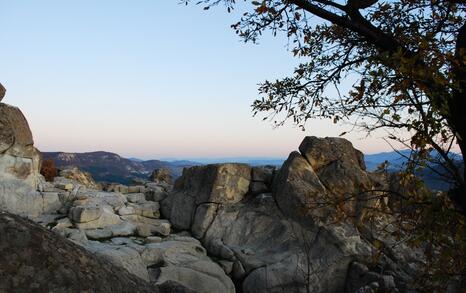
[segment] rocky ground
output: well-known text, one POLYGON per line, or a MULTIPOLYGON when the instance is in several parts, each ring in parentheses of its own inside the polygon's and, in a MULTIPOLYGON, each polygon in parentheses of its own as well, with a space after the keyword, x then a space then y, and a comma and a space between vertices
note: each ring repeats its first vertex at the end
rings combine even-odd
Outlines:
MULTIPOLYGON (((0 103, 0 211, 0 252, 0 292, 147 292, 265 292, 409 292, 417 271, 424 263, 424 255, 393 240, 377 234, 372 227, 385 222, 375 223, 367 221, 367 212, 374 207, 386 209, 396 206, 390 198, 369 199, 366 191, 376 190, 390 182, 382 176, 366 171, 362 154, 345 139, 306 137, 297 152, 292 152, 282 167, 253 167, 243 164, 218 164, 186 168, 173 185, 167 173, 162 171, 152 174, 150 182, 132 186, 113 184, 100 186, 87 174, 75 169, 64 170, 50 183, 39 174, 40 155, 33 145, 32 135, 26 120, 17 108, 0 103), (380 246, 390 248, 381 251, 380 246)), ((0 86, 0 101, 4 94, 0 86)))

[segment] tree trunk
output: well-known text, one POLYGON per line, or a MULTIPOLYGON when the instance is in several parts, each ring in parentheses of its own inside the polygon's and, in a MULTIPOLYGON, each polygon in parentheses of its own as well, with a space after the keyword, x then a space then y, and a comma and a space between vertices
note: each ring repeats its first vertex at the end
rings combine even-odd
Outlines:
POLYGON ((455 78, 458 83, 458 87, 453 91, 452 99, 448 101, 448 106, 449 112, 448 122, 455 134, 462 155, 463 179, 454 189, 450 191, 452 197, 462 211, 463 215, 466 215, 466 185, 464 181, 466 177, 466 170, 464 162, 466 151, 466 69, 466 22, 459 31, 456 46, 456 58, 457 64, 455 64, 453 70, 455 78))

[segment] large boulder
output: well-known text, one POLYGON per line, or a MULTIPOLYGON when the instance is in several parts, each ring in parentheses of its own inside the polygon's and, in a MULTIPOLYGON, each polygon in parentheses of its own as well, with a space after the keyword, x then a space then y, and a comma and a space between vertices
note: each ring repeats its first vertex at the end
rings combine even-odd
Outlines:
POLYGON ((173 178, 170 170, 166 168, 158 168, 160 169, 155 169, 149 177, 149 180, 160 184, 167 184, 171 185, 173 182, 173 178))
POLYGON ((0 103, 5 95, 6 91, 6 90, 0 82, 0 103))
POLYGON ((198 166, 184 169, 183 174, 175 183, 173 191, 162 203, 162 212, 172 223, 175 228, 180 229, 188 229, 191 227, 195 211, 198 206, 204 203, 214 203, 227 205, 236 203, 242 200, 248 191, 251 177, 251 169, 248 165, 242 164, 212 164, 214 165, 198 166))
POLYGON ((176 237, 160 243, 154 243, 146 245, 144 250, 141 255, 147 266, 157 267, 150 270, 152 279, 157 284, 162 284, 169 281, 174 281, 196 292, 201 292, 212 293, 219 292, 234 293, 235 289, 232 281, 224 272, 220 266, 212 261, 207 255, 206 251, 197 240, 189 237, 176 237))
POLYGON ((368 173, 366 172, 362 153, 354 148, 350 142, 341 138, 328 138, 306 137, 299 147, 301 153, 293 152, 285 162, 280 170, 274 183, 273 194, 281 210, 289 217, 307 224, 317 221, 329 222, 345 218, 355 222, 360 222, 364 216, 363 207, 370 207, 377 204, 374 199, 370 200, 373 183, 368 173))
POLYGON ((33 146, 33 138, 28 124, 23 114, 18 108, 2 103, 0 103, 0 209, 6 210, 15 213, 35 217, 44 212, 44 208, 41 195, 36 191, 41 178, 39 171, 41 159, 40 154, 33 146))
POLYGON ((0 269, 1 280, 0 282, 0 292, 153 292, 158 292, 158 289, 142 279, 133 275, 123 268, 113 265, 105 259, 90 253, 81 247, 44 228, 30 221, 5 212, 0 212, 0 269))
POLYGON ((370 251, 355 229, 351 226, 305 227, 282 216, 280 211, 271 195, 260 195, 246 202, 226 207, 220 207, 210 214, 211 221, 207 227, 202 240, 203 244, 211 255, 233 264, 231 275, 237 282, 242 282, 243 292, 309 292, 308 289, 314 292, 340 292, 344 289, 348 264, 358 256, 368 256, 370 251))
POLYGON ((362 152, 354 148, 352 144, 347 139, 330 137, 322 138, 307 136, 303 141, 299 147, 300 152, 310 164, 319 177, 323 184, 333 193, 339 195, 352 195, 372 189, 372 183, 366 170, 362 152))

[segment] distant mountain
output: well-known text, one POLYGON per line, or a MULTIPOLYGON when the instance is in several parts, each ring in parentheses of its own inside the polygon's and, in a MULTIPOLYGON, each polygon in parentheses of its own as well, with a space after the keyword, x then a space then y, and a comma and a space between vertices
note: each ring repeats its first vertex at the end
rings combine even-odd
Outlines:
POLYGON ((167 161, 151 160, 145 161, 137 159, 130 159, 124 158, 116 154, 108 152, 98 151, 99 152, 75 153, 53 152, 43 152, 42 154, 44 159, 52 159, 55 163, 58 169, 62 169, 66 167, 77 167, 82 170, 91 173, 95 180, 101 182, 113 182, 125 184, 129 184, 134 179, 140 178, 145 179, 149 176, 154 169, 161 168, 167 168, 171 170, 172 174, 175 178, 180 176, 184 167, 188 167, 201 164, 189 161, 180 161, 172 163, 167 161))
POLYGON ((241 157, 231 157, 227 158, 203 158, 195 159, 195 161, 205 164, 228 163, 242 163, 247 164, 253 166, 259 166, 270 165, 279 167, 282 165, 286 158, 267 158, 241 157))
MULTIPOLYGON (((365 160, 366 166, 369 171, 374 171, 382 163, 386 161, 389 163, 388 168, 388 172, 398 172, 404 167, 412 150, 402 150, 397 152, 396 151, 365 155, 365 160)), ((431 164, 429 168, 425 168, 417 173, 416 175, 420 177, 429 188, 435 190, 447 190, 453 185, 449 182, 446 182, 445 178, 437 173, 444 174, 445 170, 440 166, 431 164)), ((457 164, 461 164, 462 162, 461 156, 452 152, 450 156, 457 164)), ((431 155, 435 156, 437 154, 433 152, 431 155)))
POLYGON ((366 166, 369 171, 373 171, 377 169, 378 166, 386 161, 389 162, 390 167, 396 169, 400 169, 407 160, 405 157, 409 157, 411 150, 402 150, 398 152, 394 151, 390 152, 385 152, 373 154, 366 154, 364 155, 366 166))
MULTIPOLYGON (((115 182, 124 184, 128 184, 134 179, 142 178, 146 179, 154 169, 162 168, 166 168, 170 169, 174 178, 179 177, 182 173, 183 168, 199 165, 217 163, 224 163, 231 162, 248 164, 252 166, 267 165, 271 165, 279 167, 283 164, 284 159, 276 158, 250 158, 246 157, 202 159, 196 159, 196 161, 184 160, 165 161, 159 160, 143 160, 135 158, 124 158, 114 153, 99 151, 100 152, 77 153, 51 152, 43 152, 44 159, 50 158, 54 160, 58 168, 62 168, 74 166, 84 171, 91 173, 94 179, 99 182, 115 182)), ((399 152, 387 152, 365 155, 365 162, 368 170, 373 171, 382 163, 389 161, 389 172, 396 172, 401 170, 407 161, 405 156, 409 156, 410 150, 403 150, 399 152)), ((418 174, 431 189, 442 190, 447 190, 451 185, 431 170, 426 169, 418 174)))

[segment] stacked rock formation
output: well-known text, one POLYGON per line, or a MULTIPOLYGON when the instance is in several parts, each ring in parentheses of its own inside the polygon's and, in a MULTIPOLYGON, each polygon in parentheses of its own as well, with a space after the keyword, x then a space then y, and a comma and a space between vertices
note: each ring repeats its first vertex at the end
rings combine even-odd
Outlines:
MULTIPOLYGON (((39 215, 49 208, 49 203, 56 200, 50 197, 45 198, 37 191, 41 178, 39 173, 41 160, 40 154, 34 146, 33 137, 26 119, 19 109, 4 103, 0 103, 0 209, 32 217, 39 215)), ((4 96, 6 91, 3 86, 0 86, 0 102, 4 96)))

